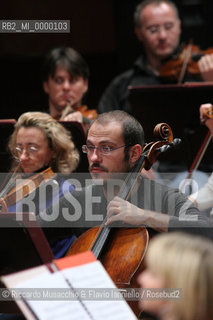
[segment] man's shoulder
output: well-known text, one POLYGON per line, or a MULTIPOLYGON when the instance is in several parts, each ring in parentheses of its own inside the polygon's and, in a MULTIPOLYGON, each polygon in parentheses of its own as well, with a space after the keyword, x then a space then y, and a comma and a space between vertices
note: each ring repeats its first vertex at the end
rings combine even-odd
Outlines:
POLYGON ((167 184, 163 184, 161 181, 153 180, 147 178, 142 176, 140 176, 140 185, 143 186, 150 186, 150 188, 161 189, 165 191, 172 192, 179 192, 179 190, 174 188, 169 187, 167 184))
POLYGON ((97 185, 93 183, 90 184, 84 187, 77 189, 76 189, 72 192, 72 196, 76 198, 77 199, 81 198, 85 198, 86 196, 97 195, 101 195, 103 192, 102 188, 104 187, 101 185, 97 185))
POLYGON ((162 200, 164 200, 169 197, 172 197, 179 200, 184 202, 187 201, 187 197, 178 189, 177 188, 173 188, 167 185, 157 181, 148 179, 141 176, 140 189, 146 190, 146 194, 149 191, 150 194, 154 194, 157 195, 157 194, 161 195, 162 200))
POLYGON ((112 81, 112 83, 116 85, 117 84, 125 82, 125 80, 127 81, 132 78, 132 77, 138 70, 143 71, 145 67, 144 63, 144 59, 143 56, 139 56, 136 61, 135 60, 131 67, 127 69, 115 77, 112 81))
POLYGON ((132 68, 130 68, 125 71, 121 73, 114 78, 111 83, 112 85, 117 86, 122 83, 123 84, 125 82, 129 81, 132 77, 134 73, 134 69, 132 68))

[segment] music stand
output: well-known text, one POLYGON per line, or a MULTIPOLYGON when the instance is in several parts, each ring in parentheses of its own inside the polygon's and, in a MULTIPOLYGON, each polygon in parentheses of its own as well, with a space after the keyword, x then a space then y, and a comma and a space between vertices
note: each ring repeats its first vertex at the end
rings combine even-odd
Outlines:
POLYGON ((9 138, 14 130, 14 126, 16 122, 15 119, 1 119, 0 122, 0 167, 1 173, 3 173, 8 172, 11 163, 9 153, 7 147, 9 139, 9 138))
MULTIPOLYGON (((26 212, 17 214, 22 217, 21 221, 18 221, 16 213, 4 213, 0 212, 0 254, 1 258, 0 263, 0 275, 12 273, 43 264, 49 263, 55 258, 41 228, 35 219, 35 214, 26 212)), ((13 301, 0 301, 0 307, 1 313, 20 313, 19 309, 13 301)), ((1 284, 0 282, 0 287, 5 287, 1 284)))
POLYGON ((28 268, 36 266, 42 264, 46 263, 51 262, 54 257, 50 247, 42 230, 36 220, 34 213, 30 213, 26 212, 22 213, 4 213, 0 212, 0 254, 1 258, 0 265, 0 275, 6 274, 19 271, 28 268), (17 219, 18 216, 24 218, 17 219))

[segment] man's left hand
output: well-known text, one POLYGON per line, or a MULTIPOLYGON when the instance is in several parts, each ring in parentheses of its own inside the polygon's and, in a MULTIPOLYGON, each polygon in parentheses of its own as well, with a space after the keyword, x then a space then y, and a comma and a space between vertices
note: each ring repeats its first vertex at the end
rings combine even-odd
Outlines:
POLYGON ((141 225, 145 223, 146 217, 145 219, 145 214, 143 215, 144 210, 137 207, 129 202, 118 197, 115 197, 114 199, 110 201, 107 207, 107 220, 106 225, 107 225, 115 221, 122 221, 129 224, 136 225, 141 225))

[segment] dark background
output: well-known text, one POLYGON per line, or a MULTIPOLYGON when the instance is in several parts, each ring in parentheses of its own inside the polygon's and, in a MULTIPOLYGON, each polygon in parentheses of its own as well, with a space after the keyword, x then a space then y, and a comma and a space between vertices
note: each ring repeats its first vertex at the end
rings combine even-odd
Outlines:
MULTIPOLYGON (((47 106, 47 99, 42 89, 40 74, 40 69, 44 56, 51 48, 64 45, 73 47, 80 52, 89 64, 91 72, 89 90, 86 101, 90 108, 96 108, 100 95, 113 77, 129 67, 141 52, 141 46, 134 35, 133 18, 133 13, 138 0, 83 0, 77 1, 69 0, 41 0, 33 1, 18 0, 1 2, 1 19, 70 19, 70 33, 66 34, 25 34, 0 33, 0 59, 1 81, 1 105, 0 118, 16 118, 22 113, 29 110, 44 110, 47 106)), ((177 2, 182 20, 183 35, 182 40, 186 41, 193 39, 195 44, 199 44, 202 49, 213 46, 213 38, 212 34, 213 28, 213 5, 212 0, 182 0, 177 2)))

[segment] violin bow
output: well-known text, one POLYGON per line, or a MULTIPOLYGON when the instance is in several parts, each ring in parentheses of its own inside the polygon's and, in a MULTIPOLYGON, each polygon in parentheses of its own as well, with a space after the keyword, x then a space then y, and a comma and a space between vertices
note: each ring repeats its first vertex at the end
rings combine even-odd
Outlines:
POLYGON ((210 131, 208 131, 200 148, 194 160, 182 185, 180 189, 181 192, 184 192, 184 190, 186 183, 187 180, 192 178, 193 174, 197 169, 198 168, 203 157, 207 149, 212 138, 210 131))
POLYGON ((73 108, 72 107, 72 103, 71 99, 67 99, 67 104, 63 111, 62 112, 62 113, 59 120, 63 120, 68 114, 74 112, 73 108))
POLYGON ((191 54, 192 48, 192 44, 190 43, 187 48, 184 55, 183 63, 180 74, 178 80, 178 82, 176 83, 180 84, 182 83, 187 67, 191 54))

